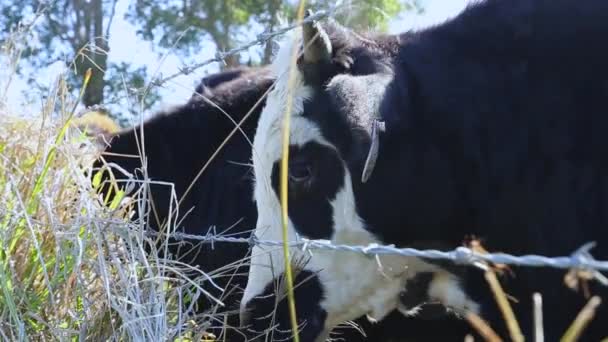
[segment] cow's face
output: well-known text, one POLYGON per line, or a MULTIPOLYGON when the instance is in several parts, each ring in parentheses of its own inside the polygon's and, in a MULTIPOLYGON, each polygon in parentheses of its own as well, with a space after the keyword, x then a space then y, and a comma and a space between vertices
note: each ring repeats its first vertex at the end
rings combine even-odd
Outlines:
MULTIPOLYGON (((383 95, 393 77, 390 65, 390 42, 384 42, 384 47, 355 35, 336 25, 324 29, 317 24, 305 26, 282 46, 274 63, 278 83, 269 95, 258 125, 254 142, 253 163, 255 175, 255 198, 259 215, 255 233, 258 239, 282 241, 280 194, 281 145, 285 111, 288 105, 289 66, 294 44, 299 48, 306 46, 293 75, 290 129, 288 205, 288 240, 294 241, 300 238, 331 240, 335 244, 365 245, 380 242, 358 210, 366 180, 374 169, 375 150, 372 143, 377 137, 372 130, 383 95)), ((417 260, 386 256, 377 258, 346 252, 315 250, 309 253, 292 248, 290 255, 296 268, 296 306, 299 318, 304 324, 301 334, 308 340, 322 340, 335 325, 366 314, 378 320, 397 307, 399 293, 404 287, 406 279, 423 270, 434 270, 432 266, 417 260)), ((249 279, 241 306, 243 320, 257 329, 267 328, 270 321, 280 325, 279 329, 289 329, 284 293, 279 293, 283 303, 278 305, 276 321, 268 316, 275 310, 273 297, 284 274, 282 248, 258 246, 253 249, 249 279)))

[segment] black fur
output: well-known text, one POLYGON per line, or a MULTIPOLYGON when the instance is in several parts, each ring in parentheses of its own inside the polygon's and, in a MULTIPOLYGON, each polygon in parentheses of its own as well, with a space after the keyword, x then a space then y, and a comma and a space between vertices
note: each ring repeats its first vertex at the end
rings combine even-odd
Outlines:
MULTIPOLYGON (((604 43, 608 33, 608 2, 601 0, 491 0, 472 5, 456 18, 438 26, 394 36, 367 36, 365 40, 331 24, 325 25, 334 46, 334 56, 330 65, 299 65, 306 79, 317 91, 304 107, 305 115, 319 124, 325 138, 338 148, 352 175, 358 213, 365 221, 369 230, 385 243, 401 246, 419 245, 421 241, 439 242, 451 249, 461 245, 468 235, 479 236, 487 249, 515 254, 567 255, 588 241, 598 241, 598 246, 593 251, 597 258, 608 259, 608 97, 608 46, 604 43), (341 83, 359 82, 347 76, 332 87, 325 87, 341 75, 378 77, 391 73, 395 76, 381 96, 379 113, 352 109, 367 105, 368 98, 355 93, 345 106, 341 83), (381 135, 379 159, 370 180, 363 185, 359 179, 370 141, 368 124, 375 116, 385 121, 388 130, 381 135)), ((540 292, 544 297, 546 340, 557 341, 588 299, 563 285, 564 270, 512 267, 516 277, 502 279, 507 292, 520 302, 512 304, 527 340, 532 338, 532 292, 540 292)), ((482 303, 482 314, 502 336, 508 336, 503 320, 479 271, 471 268, 460 274, 470 295, 482 303)), ((583 335, 582 340, 598 340, 608 335, 605 319, 608 313, 604 304, 583 335)), ((591 283, 591 292, 608 300, 607 289, 591 283)), ((295 208, 302 215, 316 215, 316 208, 295 208)), ((298 227, 302 233, 315 227, 298 227)))
MULTIPOLYGON (((291 330, 290 319, 286 297, 278 299, 273 295, 278 291, 286 293, 278 289, 285 283, 282 276, 279 281, 267 285, 262 294, 247 303, 247 309, 251 317, 255 317, 248 328, 248 332, 254 336, 267 336, 270 341, 284 341, 294 336, 291 330)), ((298 336, 304 341, 312 341, 323 329, 327 313, 320 307, 319 302, 324 298, 324 292, 317 275, 309 271, 301 271, 294 277, 294 286, 298 289, 295 293, 296 309, 296 315, 301 332, 298 336)))
POLYGON ((243 76, 244 73, 250 73, 252 69, 244 67, 236 67, 224 71, 208 75, 202 79, 200 84, 195 88, 195 92, 192 96, 193 98, 200 97, 200 95, 204 95, 208 94, 212 96, 213 92, 211 91, 218 86, 232 81, 237 78, 243 76))
MULTIPOLYGON (((311 165, 311 169, 315 170, 309 179, 298 183, 291 181, 288 185, 288 213, 291 220, 299 232, 312 239, 331 239, 331 230, 322 228, 332 227, 332 210, 330 202, 338 191, 343 187, 344 171, 340 164, 339 158, 334 150, 315 143, 310 143, 300 147, 294 146, 290 147, 290 155, 296 156, 290 160, 290 164, 297 162, 299 157, 303 157, 305 161, 314 156, 315 165, 311 165), (309 215, 312 211, 316 215, 309 215)), ((273 165, 271 179, 273 188, 277 197, 280 198, 280 160, 273 165)), ((294 168, 289 166, 287 172, 291 173, 294 168)))

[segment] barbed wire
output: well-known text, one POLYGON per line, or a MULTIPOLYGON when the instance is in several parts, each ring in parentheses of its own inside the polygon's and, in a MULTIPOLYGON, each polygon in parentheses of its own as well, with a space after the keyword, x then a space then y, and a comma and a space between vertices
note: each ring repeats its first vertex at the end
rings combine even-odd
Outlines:
MULTIPOLYGON (((393 245, 370 244, 365 246, 335 244, 328 240, 312 240, 300 237, 299 241, 292 241, 287 244, 292 248, 298 248, 304 251, 311 250, 326 250, 352 252, 371 256, 380 255, 399 255, 405 257, 414 257, 441 260, 448 260, 459 264, 476 265, 480 262, 488 262, 494 264, 514 265, 532 267, 547 267, 563 269, 577 269, 601 271, 608 272, 608 261, 596 260, 589 251, 597 244, 593 242, 588 242, 568 256, 552 257, 531 254, 518 256, 505 253, 480 253, 466 247, 458 247, 450 251, 443 251, 431 249, 423 250, 412 248, 398 248, 393 245)), ((178 240, 195 240, 212 244, 216 242, 245 243, 251 246, 282 246, 282 241, 267 240, 259 239, 253 234, 248 238, 217 236, 214 229, 210 229, 206 235, 187 234, 178 232, 162 235, 178 240)), ((603 283, 608 286, 608 278, 602 277, 603 283)), ((161 235, 151 230, 146 233, 154 235, 161 235)))
MULTIPOLYGON (((199 69, 216 62, 225 64, 225 59, 238 54, 251 48, 258 45, 262 45, 270 41, 276 37, 284 34, 298 27, 310 22, 330 17, 339 12, 342 6, 337 5, 325 10, 322 9, 317 11, 310 16, 305 18, 301 22, 296 22, 274 31, 265 31, 257 35, 256 39, 238 47, 225 51, 218 50, 213 58, 210 58, 201 62, 180 67, 177 72, 164 77, 160 73, 158 78, 154 78, 145 86, 137 88, 128 88, 127 93, 133 95, 141 95, 145 93, 152 87, 161 87, 170 81, 180 76, 188 75, 199 69)), ((115 103, 126 97, 124 96, 117 96, 105 102, 107 103, 115 103)))
POLYGON ((336 8, 328 10, 320 10, 299 22, 297 22, 275 31, 265 32, 258 34, 256 39, 236 48, 225 51, 218 50, 213 58, 191 65, 182 67, 175 73, 163 78, 151 81, 150 86, 161 86, 165 83, 173 79, 182 75, 187 75, 205 66, 215 62, 225 63, 225 59, 235 55, 257 45, 265 44, 274 38, 294 29, 304 24, 330 16, 336 11, 336 8))

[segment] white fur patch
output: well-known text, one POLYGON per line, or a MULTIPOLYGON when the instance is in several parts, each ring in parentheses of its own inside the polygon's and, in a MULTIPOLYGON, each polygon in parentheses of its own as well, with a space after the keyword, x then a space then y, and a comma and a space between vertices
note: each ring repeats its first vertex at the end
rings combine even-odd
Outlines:
MULTIPOLYGON (((281 145, 283 118, 287 105, 288 69, 291 58, 293 43, 290 35, 286 35, 287 42, 283 43, 272 66, 272 70, 277 80, 274 88, 267 96, 266 103, 259 120, 254 139, 252 161, 255 175, 254 192, 258 214, 258 220, 255 233, 258 239, 282 240, 282 229, 279 200, 272 188, 271 181, 272 166, 281 156, 281 145)), ((265 286, 282 273, 283 269, 283 257, 281 249, 269 250, 262 246, 255 246, 252 250, 251 264, 248 282, 241 305, 242 307, 256 295, 262 292, 265 286)), ((290 144, 304 144, 315 136, 321 138, 318 128, 307 120, 298 116, 302 113, 304 101, 311 95, 311 89, 305 86, 301 77, 296 73, 291 112, 292 112, 290 144)), ((289 221, 288 230, 288 239, 292 241, 297 240, 297 235, 293 228, 293 224, 289 221)), ((293 31, 300 33, 299 29, 293 31)))
MULTIPOLYGON (((348 320, 352 320, 366 314, 379 321, 391 311, 398 307, 400 291, 404 290, 407 279, 422 271, 441 271, 437 267, 414 258, 408 258, 392 255, 375 258, 354 253, 323 250, 314 250, 305 269, 315 272, 320 270, 319 277, 325 292, 325 298, 320 304, 327 313, 326 330, 321 337, 326 336, 333 327, 348 320)), ((258 211, 258 220, 255 232, 258 239, 282 240, 281 210, 279 200, 271 185, 272 165, 281 158, 282 130, 287 98, 288 69, 295 35, 298 39, 295 43, 300 44, 301 30, 294 30, 281 47, 273 66, 277 84, 268 96, 266 105, 259 120, 254 141, 253 166, 255 174, 254 194, 258 211)), ((330 203, 333 210, 334 233, 330 240, 335 244, 365 245, 380 242, 364 229, 365 223, 356 212, 351 175, 344 164, 345 174, 344 186, 330 203)), ((241 308, 255 296, 263 292, 264 288, 284 271, 283 249, 274 247, 255 246, 252 251, 251 266, 241 308)), ((313 90, 305 85, 301 75, 295 70, 295 87, 293 93, 290 138, 290 144, 300 146, 312 141, 333 148, 321 134, 319 127, 312 121, 301 116, 305 100, 311 96, 313 90)), ((456 304, 463 302, 457 289, 440 282, 431 291, 434 296, 447 299, 456 304)), ((298 236, 290 219, 288 226, 288 240, 297 242, 298 236)), ((302 251, 291 249, 290 254, 293 259, 302 256, 302 251)))
POLYGON ((479 312, 479 305, 468 298, 468 297, 463 291, 457 279, 451 274, 444 272, 440 272, 435 275, 428 290, 428 294, 429 298, 434 299, 438 301, 449 308, 454 308, 460 315, 466 310, 478 314, 479 312))

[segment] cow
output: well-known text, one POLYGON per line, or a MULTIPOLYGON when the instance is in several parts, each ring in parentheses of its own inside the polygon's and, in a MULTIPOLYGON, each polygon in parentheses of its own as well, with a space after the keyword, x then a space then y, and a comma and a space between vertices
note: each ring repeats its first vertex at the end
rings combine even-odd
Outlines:
MULTIPOLYGON (((140 125, 121 131, 108 138, 109 145, 94 166, 95 171, 112 162, 138 178, 143 178, 141 152, 145 155, 147 176, 152 180, 173 183, 177 199, 184 198, 176 217, 171 220, 179 223, 175 231, 204 236, 213 226, 216 233, 225 236, 249 238, 257 218, 257 209, 253 200, 252 174, 249 166, 251 153, 249 142, 253 137, 266 92, 274 80, 268 67, 240 67, 212 74, 203 78, 188 102, 175 108, 157 113, 140 125), (233 129, 234 123, 240 121, 251 111, 250 115, 241 126, 242 132, 235 133, 194 184, 191 191, 185 194, 187 188, 194 180, 199 171, 233 129), (141 149, 142 133, 145 149, 141 149)), ((214 278, 214 282, 224 290, 224 295, 210 284, 200 284, 204 289, 223 302, 228 308, 218 310, 226 314, 229 329, 214 321, 210 331, 222 340, 224 333, 228 341, 244 340, 246 331, 240 331, 238 324, 238 304, 247 280, 248 261, 241 262, 248 256, 249 247, 245 244, 222 242, 201 245, 191 251, 192 246, 180 247, 171 239, 171 252, 182 260, 208 273, 224 268, 225 277, 214 278)), ((381 322, 373 323, 363 316, 353 321, 357 327, 346 325, 335 330, 333 334, 337 340, 354 341, 382 341, 403 336, 403 327, 417 327, 422 340, 434 339, 436 332, 428 319, 408 319, 395 312, 381 322)), ((149 213, 136 214, 135 218, 146 218, 151 229, 158 231, 169 216, 170 189, 165 185, 150 184, 152 208, 149 213)), ((199 302, 202 311, 216 305, 204 295, 199 302)), ((113 169, 114 176, 120 180, 127 180, 128 176, 113 169)), ((459 322, 443 319, 456 328, 463 327, 459 322)))
MULTIPOLYGON (((608 20, 608 2, 601 0, 484 0, 468 6, 459 15, 433 27, 394 34, 355 32, 330 20, 308 22, 287 35, 271 65, 277 80, 260 115, 253 142, 254 193, 258 214, 254 235, 261 240, 283 240, 280 179, 284 115, 290 115, 287 205, 287 233, 289 240, 322 239, 340 245, 380 244, 427 249, 450 250, 477 241, 487 250, 514 254, 567 255, 591 240, 597 243, 593 254, 600 259, 608 258, 608 119, 608 20), (298 52, 296 66, 291 68, 292 52, 298 52)), ((300 341, 324 341, 336 325, 364 314, 378 321, 397 310, 405 315, 415 315, 419 303, 440 302, 451 316, 463 321, 468 312, 479 315, 503 338, 510 335, 480 266, 461 264, 445 260, 388 255, 370 256, 352 252, 323 249, 308 250, 291 246, 289 252, 294 274, 294 295, 300 341)), ((545 339, 556 342, 589 298, 563 284, 564 269, 512 267, 500 277, 524 336, 529 340, 534 332, 532 296, 535 291, 543 295, 545 339)), ((283 250, 260 245, 253 248, 248 282, 241 303, 241 324, 255 332, 288 339, 292 334, 286 296, 275 285, 286 277, 283 250)), ((583 340, 598 340, 608 335, 607 311, 604 304, 582 335, 583 340)), ((589 292, 607 300, 607 290, 597 282, 589 282, 589 292)), ((442 341, 464 339, 437 321, 434 330, 447 331, 442 341)))

